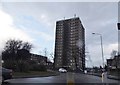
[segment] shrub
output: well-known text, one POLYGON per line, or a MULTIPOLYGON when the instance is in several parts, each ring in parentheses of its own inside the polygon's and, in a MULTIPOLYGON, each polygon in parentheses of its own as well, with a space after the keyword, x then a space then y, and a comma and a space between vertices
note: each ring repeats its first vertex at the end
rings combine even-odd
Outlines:
POLYGON ((39 65, 36 64, 32 65, 32 66, 31 70, 34 71, 47 71, 46 66, 42 65, 39 65))
POLYGON ((19 61, 17 65, 17 71, 22 72, 28 72, 30 68, 29 63, 28 63, 24 61, 19 61))

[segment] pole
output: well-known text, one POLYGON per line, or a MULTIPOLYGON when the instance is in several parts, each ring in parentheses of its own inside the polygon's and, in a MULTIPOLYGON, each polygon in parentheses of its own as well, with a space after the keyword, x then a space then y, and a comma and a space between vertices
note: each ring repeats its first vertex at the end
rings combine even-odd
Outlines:
POLYGON ((103 67, 104 69, 104 57, 103 48, 102 35, 98 33, 93 33, 91 34, 95 34, 100 36, 101 44, 101 49, 102 55, 103 67))
POLYGON ((103 67, 104 69, 104 59, 103 48, 102 37, 102 35, 100 35, 101 43, 101 47, 102 55, 103 67))
POLYGON ((120 54, 120 23, 117 23, 118 29, 118 57, 120 54))

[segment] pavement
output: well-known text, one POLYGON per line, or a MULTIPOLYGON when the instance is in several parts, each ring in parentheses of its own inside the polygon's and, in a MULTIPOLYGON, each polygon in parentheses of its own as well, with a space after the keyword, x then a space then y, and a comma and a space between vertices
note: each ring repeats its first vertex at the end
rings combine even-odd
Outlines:
POLYGON ((6 80, 6 83, 1 84, 3 85, 7 85, 5 84, 9 85, 7 84, 12 85, 17 85, 15 84, 20 85, 18 84, 27 85, 36 85, 34 84, 42 85, 46 84, 48 85, 52 84, 50 85, 57 85, 55 84, 60 85, 58 84, 65 85, 63 84, 68 85, 75 85, 73 84, 85 85, 89 84, 90 85, 101 85, 99 84, 104 85, 102 84, 107 85, 109 83, 111 85, 113 84, 114 85, 120 84, 120 81, 111 79, 104 79, 103 83, 101 77, 96 76, 92 75, 83 74, 77 73, 61 73, 60 75, 54 76, 44 77, 28 78, 24 78, 14 79, 6 80))
MULTIPOLYGON (((120 82, 120 77, 118 76, 111 75, 107 75, 107 78, 112 79, 119 80, 120 82)), ((102 77, 102 75, 97 73, 89 73, 87 74, 92 75, 102 77)))
POLYGON ((120 76, 118 76, 108 75, 108 78, 111 79, 119 80, 120 82, 120 76))

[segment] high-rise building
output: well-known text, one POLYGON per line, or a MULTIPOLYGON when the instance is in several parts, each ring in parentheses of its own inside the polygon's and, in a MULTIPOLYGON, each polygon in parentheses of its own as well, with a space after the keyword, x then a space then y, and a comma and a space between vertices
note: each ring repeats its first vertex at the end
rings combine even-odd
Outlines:
POLYGON ((68 70, 78 70, 83 71, 85 67, 85 33, 84 35, 85 31, 84 28, 79 18, 80 17, 76 17, 74 18, 62 20, 56 22, 56 33, 55 48, 55 52, 54 65, 56 69, 60 68, 62 67, 67 69, 68 70))

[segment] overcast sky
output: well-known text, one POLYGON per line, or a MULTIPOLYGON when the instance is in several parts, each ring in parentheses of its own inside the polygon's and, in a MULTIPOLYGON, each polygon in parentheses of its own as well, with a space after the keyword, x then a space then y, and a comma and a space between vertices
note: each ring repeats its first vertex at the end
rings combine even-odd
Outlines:
POLYGON ((53 52, 54 53, 55 30, 56 21, 64 19, 64 16, 67 20, 69 18, 73 18, 75 13, 80 19, 85 29, 85 35, 86 51, 89 52, 87 58, 89 60, 89 55, 93 63, 89 62, 91 61, 86 61, 87 62, 87 66, 93 66, 91 65, 97 66, 102 65, 102 61, 100 43, 100 37, 96 35, 92 35, 92 32, 94 32, 102 34, 103 38, 104 51, 104 55, 105 59, 110 58, 112 50, 117 50, 118 48, 118 32, 117 28, 118 16, 118 3, 116 2, 80 2, 76 3, 70 2, 59 3, 51 2, 47 3, 37 2, 4 2, 1 4, 0 15, 0 25, 0 48, 2 49, 4 46, 5 41, 10 38, 20 39, 31 42, 34 46, 32 53, 41 54, 43 54, 43 49, 46 48, 48 49, 49 53, 53 52))

